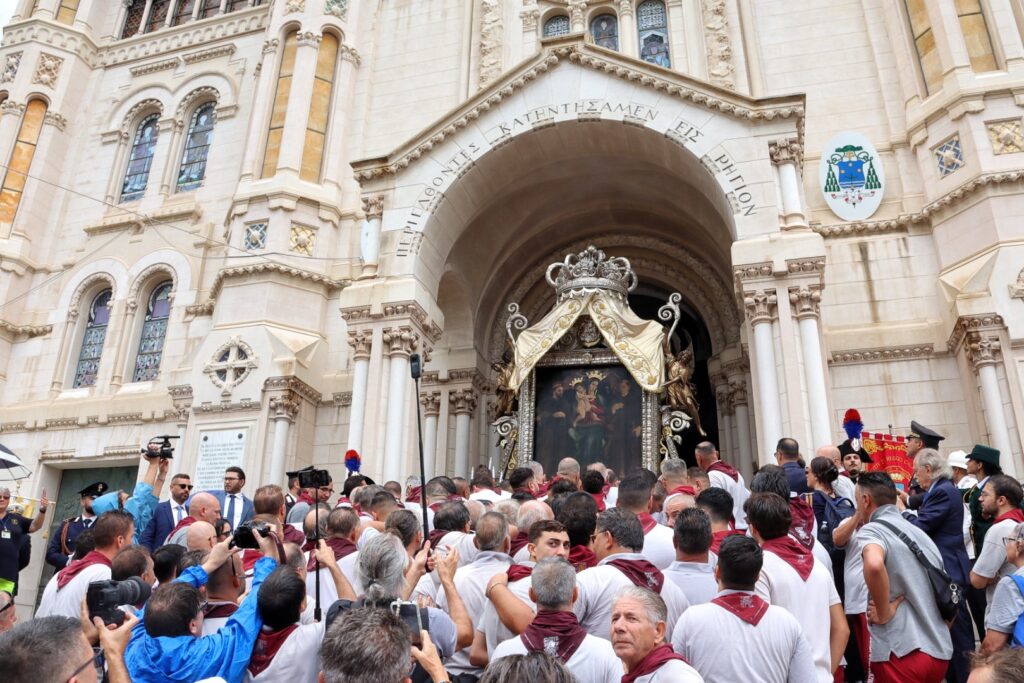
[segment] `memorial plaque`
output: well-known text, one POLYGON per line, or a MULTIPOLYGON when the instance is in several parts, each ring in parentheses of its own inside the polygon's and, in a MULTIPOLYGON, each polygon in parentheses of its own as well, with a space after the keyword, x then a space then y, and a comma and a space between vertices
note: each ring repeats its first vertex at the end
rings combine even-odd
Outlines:
POLYGON ((195 487, 194 491, 222 490, 224 471, 228 466, 243 466, 248 427, 241 427, 229 429, 203 431, 200 436, 196 469, 193 481, 195 487))

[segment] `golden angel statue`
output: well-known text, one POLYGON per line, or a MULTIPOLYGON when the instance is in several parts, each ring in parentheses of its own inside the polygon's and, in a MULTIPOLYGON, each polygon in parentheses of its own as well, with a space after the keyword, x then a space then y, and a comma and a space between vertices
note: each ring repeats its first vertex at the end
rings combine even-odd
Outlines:
POLYGON ((511 388, 511 382, 514 370, 514 365, 510 352, 506 351, 501 361, 492 364, 492 368, 496 374, 496 394, 495 413, 496 417, 511 415, 515 408, 517 396, 511 388))
POLYGON ((695 390, 690 381, 692 374, 693 355, 692 347, 688 347, 674 357, 670 355, 666 367, 666 382, 664 388, 668 403, 673 409, 685 411, 691 418, 702 436, 707 436, 700 423, 698 404, 695 397, 695 390))

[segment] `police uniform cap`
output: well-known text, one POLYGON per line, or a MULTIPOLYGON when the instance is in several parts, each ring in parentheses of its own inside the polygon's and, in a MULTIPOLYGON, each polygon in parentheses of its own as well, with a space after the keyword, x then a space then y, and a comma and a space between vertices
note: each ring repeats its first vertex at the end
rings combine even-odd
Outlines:
POLYGON ((95 482, 87 486, 78 492, 79 496, 84 496, 97 497, 106 492, 109 488, 106 482, 95 482))
POLYGON ((913 420, 911 423, 911 432, 907 438, 917 438, 921 440, 926 448, 939 449, 939 442, 945 439, 945 437, 913 420))

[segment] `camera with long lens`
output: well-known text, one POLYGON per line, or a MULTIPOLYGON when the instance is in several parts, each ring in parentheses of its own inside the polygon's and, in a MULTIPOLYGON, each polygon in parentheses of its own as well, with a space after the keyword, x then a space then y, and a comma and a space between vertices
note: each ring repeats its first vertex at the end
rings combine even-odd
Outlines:
POLYGON ((297 477, 300 488, 313 488, 317 489, 331 485, 331 479, 328 470, 322 469, 315 469, 311 466, 292 472, 286 472, 288 477, 297 477))
POLYGON ((271 533, 272 529, 268 523, 254 520, 250 520, 240 524, 234 531, 231 546, 244 549, 260 549, 258 538, 254 535, 254 530, 259 532, 262 536, 266 537, 271 533))
POLYGON ((162 459, 169 459, 173 458, 174 449, 171 444, 170 440, 180 438, 175 435, 160 435, 150 439, 146 447, 140 450, 142 454, 150 457, 157 456, 162 459))
POLYGON ((149 599, 153 588, 138 577, 131 577, 122 581, 107 580, 92 582, 88 586, 86 598, 90 618, 100 617, 106 625, 122 626, 126 613, 119 606, 130 605, 140 605, 149 599))

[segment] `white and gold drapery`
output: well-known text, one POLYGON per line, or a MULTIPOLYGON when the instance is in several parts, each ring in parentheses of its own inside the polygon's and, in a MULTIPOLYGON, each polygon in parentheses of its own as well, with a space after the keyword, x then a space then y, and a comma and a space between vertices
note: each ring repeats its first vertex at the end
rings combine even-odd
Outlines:
POLYGON ((590 316, 600 331, 608 348, 614 352, 642 389, 651 392, 659 392, 664 383, 664 354, 663 350, 664 330, 660 323, 639 318, 622 298, 603 290, 598 290, 580 298, 566 298, 559 303, 538 323, 521 332, 516 341, 514 351, 514 369, 510 388, 515 392, 545 354, 549 352, 563 335, 567 333, 579 317, 585 313, 590 316))

